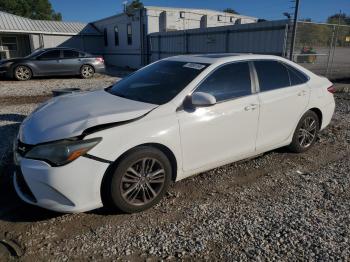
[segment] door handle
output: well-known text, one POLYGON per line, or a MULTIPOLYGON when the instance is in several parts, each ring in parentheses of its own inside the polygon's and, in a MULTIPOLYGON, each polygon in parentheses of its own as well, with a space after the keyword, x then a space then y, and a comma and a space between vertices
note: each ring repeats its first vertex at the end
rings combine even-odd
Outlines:
POLYGON ((305 96, 307 93, 307 91, 303 90, 299 92, 298 95, 299 96, 305 96))
POLYGON ((245 107, 244 110, 247 111, 252 111, 257 109, 257 104, 250 104, 250 105, 245 107))

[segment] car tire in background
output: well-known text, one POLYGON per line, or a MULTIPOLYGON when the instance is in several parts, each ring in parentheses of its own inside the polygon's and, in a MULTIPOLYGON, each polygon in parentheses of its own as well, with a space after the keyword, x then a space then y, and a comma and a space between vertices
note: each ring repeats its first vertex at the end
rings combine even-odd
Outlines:
POLYGON ((94 68, 90 65, 83 65, 80 70, 80 74, 81 78, 85 79, 89 79, 93 77, 95 73, 95 72, 94 68))
POLYGON ((31 79, 32 77, 32 71, 28 66, 20 65, 18 66, 16 66, 14 70, 14 75, 15 79, 19 80, 20 81, 26 81, 31 79))
POLYGON ((298 124, 296 129, 294 133, 292 143, 288 146, 289 150, 293 152, 298 153, 304 152, 311 148, 315 142, 320 128, 320 122, 319 118, 315 112, 311 111, 307 111, 302 117, 298 124))
POLYGON ((132 150, 123 157, 112 169, 104 183, 104 186, 102 187, 104 198, 107 202, 107 206, 127 213, 131 213, 143 211, 157 204, 162 198, 171 182, 172 174, 172 167, 170 162, 166 155, 161 151, 152 147, 141 146, 132 150))

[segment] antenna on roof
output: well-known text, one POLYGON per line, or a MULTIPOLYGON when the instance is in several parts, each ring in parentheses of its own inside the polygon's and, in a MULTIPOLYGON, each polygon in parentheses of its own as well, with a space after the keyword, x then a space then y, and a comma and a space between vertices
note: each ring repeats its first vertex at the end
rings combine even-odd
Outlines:
POLYGON ((127 7, 128 1, 123 1, 123 6, 124 14, 127 10, 127 7))

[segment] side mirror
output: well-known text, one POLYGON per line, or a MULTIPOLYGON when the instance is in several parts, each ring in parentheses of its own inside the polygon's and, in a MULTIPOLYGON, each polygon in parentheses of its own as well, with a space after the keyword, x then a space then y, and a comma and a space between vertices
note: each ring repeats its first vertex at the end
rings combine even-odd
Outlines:
POLYGON ((200 92, 194 92, 191 97, 191 101, 193 106, 196 107, 204 107, 211 106, 216 104, 216 98, 212 95, 208 93, 200 92))

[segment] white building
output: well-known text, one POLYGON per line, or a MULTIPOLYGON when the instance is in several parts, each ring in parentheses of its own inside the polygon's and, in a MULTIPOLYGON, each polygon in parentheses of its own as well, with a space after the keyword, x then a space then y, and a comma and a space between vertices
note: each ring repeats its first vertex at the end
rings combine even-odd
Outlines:
POLYGON ((255 23, 259 19, 252 17, 227 13, 212 10, 200 9, 176 8, 164 7, 146 6, 142 9, 129 13, 123 13, 92 22, 92 24, 104 34, 104 47, 103 51, 106 63, 119 66, 127 66, 133 68, 138 68, 146 64, 148 45, 147 35, 151 33, 192 29, 223 26, 238 24, 255 23))
POLYGON ((146 6, 139 10, 119 14, 86 24, 82 23, 47 21, 34 20, 14 15, 0 11, 0 58, 7 58, 23 56, 27 55, 34 50, 39 48, 58 47, 56 46, 77 48, 95 54, 103 55, 107 64, 124 67, 137 68, 147 64, 149 45, 148 35, 152 33, 214 27, 257 22, 257 18, 203 9, 174 8, 166 7, 146 6))

